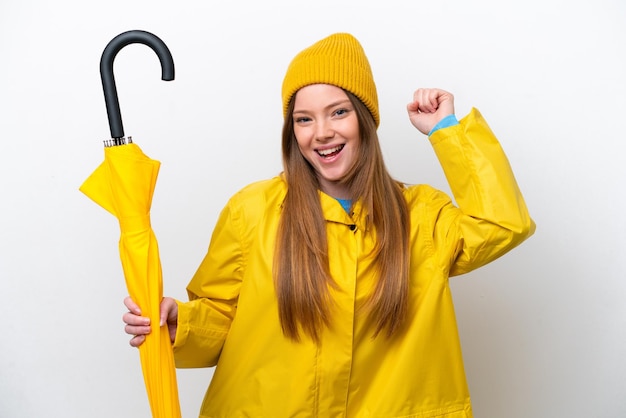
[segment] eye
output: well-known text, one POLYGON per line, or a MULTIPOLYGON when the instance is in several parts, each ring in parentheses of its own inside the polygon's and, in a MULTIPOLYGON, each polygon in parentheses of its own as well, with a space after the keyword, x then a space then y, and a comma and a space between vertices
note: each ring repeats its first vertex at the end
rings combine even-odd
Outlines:
POLYGON ((337 116, 343 116, 347 114, 350 110, 346 108, 342 108, 338 109, 333 113, 337 116))
POLYGON ((295 117, 294 119, 294 123, 301 124, 306 123, 312 120, 308 117, 304 116, 299 116, 301 117, 295 117))

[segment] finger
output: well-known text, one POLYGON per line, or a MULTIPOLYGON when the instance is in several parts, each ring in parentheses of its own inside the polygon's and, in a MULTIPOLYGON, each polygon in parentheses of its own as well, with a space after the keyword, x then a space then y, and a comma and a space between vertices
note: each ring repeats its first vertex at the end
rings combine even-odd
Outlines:
POLYGON ((137 315, 141 315, 141 310, 139 306, 129 297, 131 296, 127 296, 124 300, 124 304, 129 310, 131 312, 137 315))
POLYGON ((414 113, 418 112, 419 107, 419 103, 417 101, 413 101, 408 104, 407 105, 407 111, 410 113, 414 113))
POLYGON ((423 109, 424 95, 424 91, 423 89, 419 89, 415 91, 414 96, 414 104, 416 112, 421 112, 425 109, 423 109))
POLYGON ((441 95, 439 91, 433 89, 430 93, 429 102, 431 107, 431 111, 434 112, 439 108, 439 100, 441 95))
POLYGON ((439 103, 438 99, 439 95, 437 89, 424 89, 423 94, 421 108, 423 112, 428 113, 433 113, 437 110, 439 103))
POLYGON ((436 111, 438 104, 436 91, 432 89, 417 89, 415 96, 415 100, 418 104, 418 112, 425 113, 432 113, 436 111))
POLYGON ((151 326, 142 326, 130 325, 126 325, 124 328, 125 333, 136 336, 146 335, 150 334, 151 330, 151 326))
POLYGON ((138 326, 149 326, 150 324, 150 318, 137 315, 131 312, 127 312, 123 314, 122 318, 123 322, 129 325, 138 326))
POLYGON ((133 347, 138 348, 144 341, 145 343, 145 336, 143 335, 139 335, 134 337, 129 341, 129 344, 133 347))

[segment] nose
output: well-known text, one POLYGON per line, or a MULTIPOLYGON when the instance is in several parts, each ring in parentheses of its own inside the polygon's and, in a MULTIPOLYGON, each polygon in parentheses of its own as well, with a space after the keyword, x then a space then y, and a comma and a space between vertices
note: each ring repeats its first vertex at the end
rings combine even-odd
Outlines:
POLYGON ((331 122, 324 119, 320 119, 316 124, 315 129, 315 137, 316 141, 320 142, 324 142, 329 140, 333 138, 335 133, 331 122))

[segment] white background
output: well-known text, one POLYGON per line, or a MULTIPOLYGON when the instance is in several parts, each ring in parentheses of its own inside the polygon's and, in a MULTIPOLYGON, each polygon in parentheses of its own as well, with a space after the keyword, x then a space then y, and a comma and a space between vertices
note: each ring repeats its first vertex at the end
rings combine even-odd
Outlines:
MULTIPOLYGON (((476 418, 626 417, 625 199, 624 116, 626 109, 626 5, 622 0, 430 1, 184 1, 155 1, 1 0, 0 17, 0 418, 150 417, 137 351, 129 347, 121 322, 126 291, 117 250, 118 221, 77 190, 103 158, 102 140, 110 137, 99 73, 99 60, 105 45, 116 35, 130 29, 146 29, 162 38, 173 53, 177 80, 163 83, 156 55, 145 45, 129 45, 116 56, 115 71, 125 129, 149 156, 162 162, 151 217, 160 246, 167 295, 186 300, 185 286, 205 253, 216 217, 229 196, 248 183, 280 172, 281 82, 288 63, 299 50, 336 31, 352 32, 362 42, 371 62, 379 90, 382 122, 379 131, 387 164, 395 177, 410 183, 424 182, 449 190, 426 138, 411 127, 404 108, 416 87, 441 87, 454 93, 459 118, 475 106, 483 113, 505 148, 538 228, 535 236, 507 256, 478 271, 451 280, 476 418)), ((183 417, 196 416, 212 370, 177 371, 183 417)))

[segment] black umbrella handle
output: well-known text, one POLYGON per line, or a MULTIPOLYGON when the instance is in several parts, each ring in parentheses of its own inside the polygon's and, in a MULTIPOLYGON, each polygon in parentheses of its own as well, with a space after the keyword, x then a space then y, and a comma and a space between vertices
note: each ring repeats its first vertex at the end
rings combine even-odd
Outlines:
POLYGON ((111 134, 111 137, 117 139, 124 137, 124 133, 117 91, 113 71, 113 63, 116 56, 119 51, 126 46, 133 43, 140 43, 149 46, 157 55, 161 63, 162 75, 162 80, 166 81, 170 81, 174 79, 174 64, 172 56, 166 44, 159 38, 153 34, 145 31, 137 30, 131 30, 118 35, 109 42, 103 52, 100 63, 100 70, 111 134))

